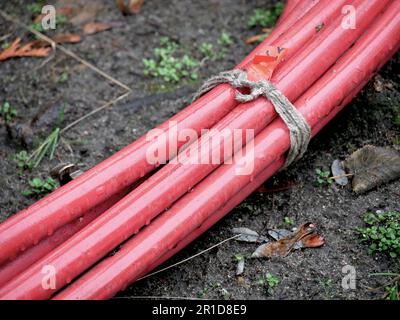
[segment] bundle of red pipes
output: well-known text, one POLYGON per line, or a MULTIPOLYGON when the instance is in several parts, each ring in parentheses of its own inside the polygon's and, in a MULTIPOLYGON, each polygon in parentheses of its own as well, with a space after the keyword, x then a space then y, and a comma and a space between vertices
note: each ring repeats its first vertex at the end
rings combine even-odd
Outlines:
MULTIPOLYGON (((212 226, 284 165, 286 153, 290 147, 289 131, 286 125, 276 114, 272 103, 262 97, 247 103, 238 104, 235 99, 235 88, 223 83, 210 91, 184 110, 158 127, 165 138, 154 137, 151 141, 144 136, 79 177, 0 225, 0 299, 104 299, 109 298, 172 256, 212 226), (255 131, 254 141, 234 146, 227 155, 235 160, 224 164, 227 149, 220 140, 211 146, 207 144, 216 132, 227 130, 231 132, 238 129, 255 131), (200 135, 203 129, 212 129, 189 146, 183 141, 175 141, 169 125, 173 120, 178 135, 189 128, 200 135), (150 163, 147 157, 149 150, 161 150, 167 150, 158 163, 150 163), (205 151, 221 162, 196 164, 195 160, 205 151), (130 191, 132 184, 169 160, 170 161, 130 191), (252 164, 252 173, 237 175, 243 163, 252 164), (107 255, 122 244, 121 248, 112 256, 107 255), (178 153, 171 146, 181 148, 178 153), (54 281, 46 283, 52 276, 54 281)), ((267 39, 236 67, 259 81, 265 76, 262 59, 271 45, 288 49, 285 58, 276 68, 270 81, 292 102, 310 126, 313 136, 341 110, 358 93, 374 74, 397 50, 400 44, 400 2, 395 0, 319 0, 289 1, 276 28, 267 39), (344 19, 355 13, 355 27, 351 26, 344 19)))

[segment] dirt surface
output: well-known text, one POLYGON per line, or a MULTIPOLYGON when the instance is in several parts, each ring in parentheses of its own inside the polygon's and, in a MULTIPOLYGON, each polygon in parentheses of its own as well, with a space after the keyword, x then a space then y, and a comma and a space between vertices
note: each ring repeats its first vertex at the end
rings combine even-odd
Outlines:
MULTIPOLYGON (((20 172, 12 159, 14 154, 25 149, 32 151, 56 126, 61 108, 65 111, 64 126, 124 93, 123 89, 100 76, 89 68, 58 50, 50 60, 29 58, 15 59, 0 63, 0 104, 7 100, 18 112, 15 122, 33 127, 32 143, 25 147, 18 138, 10 139, 3 122, 0 126, 0 222, 36 200, 20 194, 27 188, 28 180, 34 177, 48 177, 50 169, 60 161, 77 163, 82 170, 88 169, 139 137, 186 106, 191 96, 203 79, 219 71, 231 68, 253 48, 244 44, 244 39, 261 31, 247 28, 247 20, 255 8, 272 5, 273 1, 208 0, 202 1, 173 1, 147 0, 139 14, 122 17, 112 1, 93 1, 98 10, 96 21, 115 23, 112 30, 84 37, 81 43, 64 46, 134 90, 132 94, 122 101, 77 125, 65 133, 53 161, 47 159, 31 172, 20 172), (235 41, 224 61, 206 61, 199 69, 200 77, 198 81, 185 81, 173 86, 162 87, 162 81, 144 75, 142 58, 150 58, 162 35, 174 39, 194 57, 198 54, 198 45, 207 41, 217 48, 221 30, 227 30, 235 41), (59 82, 60 76, 67 72, 67 81, 59 82)), ((393 182, 360 196, 353 194, 349 187, 315 186, 315 168, 329 169, 333 159, 341 159, 365 144, 399 147, 400 131, 393 118, 399 113, 400 98, 398 69, 400 63, 398 53, 379 74, 380 88, 375 79, 313 140, 305 157, 289 169, 272 178, 270 184, 276 187, 291 186, 284 191, 272 193, 255 193, 203 236, 164 265, 175 263, 232 236, 231 227, 247 227, 265 234, 267 228, 284 227, 284 217, 290 217, 296 225, 309 221, 315 223, 327 242, 323 248, 297 251, 285 258, 274 258, 270 260, 246 260, 244 276, 239 282, 235 275, 235 254, 250 255, 256 244, 244 244, 232 240, 179 266, 132 285, 117 297, 133 298, 140 296, 233 299, 373 299, 382 296, 382 291, 372 292, 368 288, 380 286, 383 280, 368 275, 375 272, 399 271, 398 261, 379 255, 369 256, 365 246, 358 242, 354 228, 363 226, 362 217, 365 212, 380 210, 400 210, 400 181, 393 182), (342 267, 350 264, 356 268, 356 290, 342 289, 342 267), (271 295, 257 282, 268 271, 280 281, 271 295)), ((0 8, 25 24, 32 24, 32 15, 24 5, 33 1, 4 1, 0 1, 0 8)), ((34 38, 28 31, 0 17, 0 45, 19 36, 25 41, 34 38)), ((80 27, 68 23, 57 28, 56 32, 82 32, 80 27)), ((86 1, 65 1, 53 1, 60 7, 66 5, 79 6, 86 1)))

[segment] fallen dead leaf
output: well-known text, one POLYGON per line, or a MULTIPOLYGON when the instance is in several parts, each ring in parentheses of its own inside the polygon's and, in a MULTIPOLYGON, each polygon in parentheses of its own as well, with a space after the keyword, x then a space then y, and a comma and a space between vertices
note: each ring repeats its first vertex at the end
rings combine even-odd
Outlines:
POLYGON ((66 16, 68 17, 73 15, 74 11, 75 11, 73 7, 62 7, 57 9, 57 14, 66 16))
POLYGON ((120 12, 125 15, 126 14, 133 13, 138 14, 144 2, 144 0, 130 0, 128 6, 125 5, 125 1, 123 0, 116 0, 117 6, 120 12))
POLYGON ((372 189, 382 184, 398 178, 400 177, 400 153, 393 149, 380 147, 376 147, 371 145, 367 145, 362 148, 354 152, 350 157, 345 160, 344 165, 348 172, 353 175, 352 186, 353 191, 359 194, 372 189))
POLYGON ((70 19, 70 23, 74 25, 75 26, 79 26, 94 20, 96 17, 104 8, 102 3, 98 1, 87 1, 84 7, 80 9, 78 13, 70 19))
MULTIPOLYGON (((53 41, 59 44, 68 43, 77 43, 81 41, 81 36, 78 34, 58 34, 53 37, 52 38, 53 41)), ((32 47, 37 48, 50 47, 51 45, 50 43, 44 40, 36 40, 29 43, 33 44, 32 45, 32 47)))
POLYGON ((59 44, 66 43, 77 43, 81 41, 81 36, 78 34, 57 34, 51 39, 57 43, 61 43, 59 44))
POLYGON ((236 272, 236 276, 239 276, 243 274, 244 273, 245 261, 246 260, 243 259, 239 260, 237 265, 236 272))
POLYGON ((265 239, 266 241, 265 237, 260 236, 257 232, 250 229, 248 228, 243 227, 239 228, 234 228, 232 229, 232 233, 238 235, 236 238, 237 241, 248 242, 252 243, 259 242, 263 242, 265 239))
POLYGON ((302 243, 302 248, 313 248, 322 246, 325 242, 325 240, 321 235, 315 234, 309 234, 300 240, 301 245, 302 243))
POLYGON ((51 48, 44 47, 36 48, 34 46, 34 42, 31 42, 26 44, 22 46, 20 46, 21 39, 17 38, 10 46, 0 53, 0 61, 3 61, 11 58, 18 57, 47 57, 50 52, 51 48))
POLYGON ((140 10, 144 2, 144 0, 130 0, 129 4, 129 8, 130 12, 135 13, 139 13, 140 10))
MULTIPOLYGON (((293 233, 291 233, 282 238, 277 241, 267 243, 262 245, 258 247, 252 255, 253 258, 261 257, 265 257, 269 258, 271 257, 278 256, 285 257, 290 254, 293 250, 302 248, 311 247, 317 247, 322 246, 325 242, 323 237, 319 235, 314 233, 315 229, 315 225, 309 222, 300 226, 299 230, 293 233), (305 242, 301 241, 305 238, 305 242)), ((284 234, 287 232, 282 232, 278 233, 278 237, 280 237, 279 234, 284 234)))
POLYGON ((86 24, 85 24, 83 28, 84 33, 89 35, 94 34, 111 29, 112 27, 112 25, 110 24, 98 22, 91 22, 86 24))
POLYGON ((50 171, 50 175, 55 179, 59 180, 61 186, 66 184, 74 179, 83 173, 82 171, 78 169, 76 165, 71 163, 60 163, 50 171))
POLYGON ((332 177, 336 183, 342 186, 346 186, 347 185, 349 181, 346 173, 343 166, 343 162, 337 159, 335 159, 332 164, 331 166, 331 170, 333 177, 332 177))

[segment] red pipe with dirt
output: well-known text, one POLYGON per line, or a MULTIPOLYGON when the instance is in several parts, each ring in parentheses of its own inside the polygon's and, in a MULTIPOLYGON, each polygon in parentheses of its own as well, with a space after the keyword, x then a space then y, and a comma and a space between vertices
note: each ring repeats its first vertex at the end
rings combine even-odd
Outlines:
MULTIPOLYGON (((121 198, 118 196, 113 196, 107 200, 105 205, 101 204, 96 207, 96 208, 89 210, 89 213, 84 213, 82 217, 78 218, 79 222, 72 222, 60 228, 52 235, 45 238, 33 247, 19 254, 17 258, 5 264, 0 267, 0 287, 15 276, 43 257, 59 245, 64 242, 74 234, 107 209, 117 202, 121 198)), ((281 36, 286 33, 288 28, 305 15, 318 1, 316 0, 302 1, 302 7, 294 8, 297 4, 293 3, 296 1, 289 1, 288 4, 291 4, 290 11, 286 10, 284 17, 286 20, 283 25, 276 29, 269 35, 265 41, 267 43, 275 41, 278 37, 278 32, 281 36)), ((127 193, 128 191, 121 190, 121 193, 127 193)), ((299 44, 305 40, 298 40, 299 44)))
MULTIPOLYGON (((226 213, 224 207, 220 210, 222 202, 229 209, 230 199, 252 183, 251 176, 235 176, 236 165, 225 164, 199 184, 194 191, 188 194, 179 201, 167 212, 162 215, 135 237, 128 241, 114 256, 107 258, 55 297, 57 299, 103 299, 111 297, 131 283, 156 263, 166 254, 187 238, 195 236, 193 232, 207 222, 213 212, 218 216, 226 213)), ((313 136, 337 114, 374 74, 400 47, 400 2, 394 1, 381 18, 363 36, 331 69, 296 102, 297 107, 312 128, 313 136)), ((271 176, 282 164, 282 158, 290 145, 288 129, 281 119, 277 119, 256 137, 254 151, 254 175, 264 174, 266 169, 271 176)), ((244 200, 240 195, 238 200, 244 200)))
MULTIPOLYGON (((38 242, 64 225, 78 218, 87 211, 132 184, 137 180, 156 168, 155 164, 151 166, 146 160, 146 150, 157 143, 153 141, 147 141, 145 136, 115 154, 66 185, 15 215, 0 225, 0 264, 12 259, 20 253, 38 242)), ((237 104, 234 98, 235 92, 229 85, 221 85, 216 88, 170 119, 177 122, 178 132, 188 128, 195 130, 199 135, 202 129, 207 129, 211 127, 234 108, 237 104)), ((285 29, 291 27, 287 39, 291 40, 288 45, 293 53, 303 46, 309 38, 315 34, 315 24, 328 20, 333 13, 338 11, 339 6, 338 1, 334 2, 323 0, 314 8, 312 1, 306 9, 315 11, 307 14, 309 18, 293 25, 283 23, 270 35, 269 40, 265 41, 248 56, 237 68, 242 68, 252 60, 254 56, 263 52, 267 45, 276 41, 285 29), (318 5, 326 10, 315 10, 318 5), (316 21, 315 12, 320 14, 316 21)), ((158 128, 167 132, 169 120, 159 126, 158 128)), ((293 17, 300 16, 305 12, 293 11, 293 17)), ((166 160, 176 155, 172 153, 166 155, 166 160)), ((280 44, 287 44, 282 40, 280 44)))

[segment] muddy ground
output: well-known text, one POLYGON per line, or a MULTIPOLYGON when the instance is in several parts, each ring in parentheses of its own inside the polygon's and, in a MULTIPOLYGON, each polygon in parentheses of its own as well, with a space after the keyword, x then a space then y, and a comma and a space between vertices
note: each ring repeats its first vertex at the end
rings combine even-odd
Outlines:
MULTIPOLYGON (((4 123, 0 123, 0 219, 4 220, 36 200, 21 194, 31 177, 48 177, 50 169, 60 161, 78 163, 82 170, 88 169, 139 137, 186 106, 191 96, 203 79, 219 71, 231 68, 253 48, 244 44, 244 39, 260 32, 259 28, 249 29, 246 22, 255 8, 270 6, 274 1, 227 0, 177 1, 146 0, 140 14, 122 17, 112 1, 92 1, 98 5, 97 21, 115 23, 116 27, 111 30, 90 36, 83 36, 81 43, 64 46, 133 89, 132 94, 112 107, 82 122, 65 133, 53 161, 47 159, 31 172, 20 172, 12 159, 14 154, 25 149, 31 152, 56 125, 61 107, 65 110, 63 127, 125 91, 59 50, 50 60, 29 58, 15 59, 0 63, 0 103, 8 101, 19 111, 15 121, 33 127, 32 143, 27 148, 19 140, 8 136, 4 123), (162 81, 143 75, 142 58, 152 56, 153 49, 158 46, 160 37, 167 36, 175 40, 192 55, 198 54, 197 46, 203 42, 212 42, 217 49, 221 30, 229 31, 234 41, 223 61, 206 61, 199 69, 200 77, 199 81, 183 81, 176 85, 163 87, 162 81), (65 81, 58 81, 63 73, 69 74, 65 81)), ((400 131, 393 118, 399 111, 400 98, 398 69, 400 63, 398 53, 379 74, 381 86, 376 86, 376 78, 313 140, 305 157, 289 169, 272 178, 270 183, 275 186, 292 186, 284 191, 272 193, 255 193, 203 236, 164 265, 177 262, 230 237, 232 227, 246 227, 262 232, 267 228, 284 227, 283 219, 288 216, 298 225, 307 221, 313 221, 326 239, 325 247, 295 252, 288 257, 269 260, 247 260, 243 278, 240 282, 235 276, 235 254, 249 255, 256 245, 230 241, 181 265, 130 286, 126 291, 119 294, 118 298, 133 298, 142 296, 233 299, 378 299, 383 291, 373 292, 369 290, 382 284, 382 280, 369 275, 376 272, 398 271, 398 262, 381 255, 368 255, 365 246, 359 243, 353 228, 363 226, 362 217, 365 212, 380 210, 400 210, 400 181, 393 182, 360 196, 353 194, 349 187, 315 186, 315 168, 328 168, 335 158, 341 159, 364 144, 399 147, 400 131), (357 284, 355 290, 344 290, 341 285, 343 276, 342 267, 349 264, 356 268, 357 284), (267 272, 273 273, 280 281, 273 293, 268 293, 257 281, 267 272)), ((24 5, 34 1, 7 1, 1 0, 0 9, 26 24, 32 24, 32 15, 24 5)), ((28 31, 0 17, 0 45, 19 36, 25 41, 34 38, 28 31)), ((58 28, 55 32, 76 32, 82 34, 80 27, 67 23, 58 28)), ((62 7, 67 3, 77 7, 85 2, 77 0, 53 2, 62 7)))

